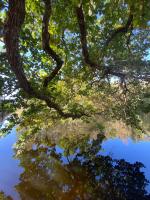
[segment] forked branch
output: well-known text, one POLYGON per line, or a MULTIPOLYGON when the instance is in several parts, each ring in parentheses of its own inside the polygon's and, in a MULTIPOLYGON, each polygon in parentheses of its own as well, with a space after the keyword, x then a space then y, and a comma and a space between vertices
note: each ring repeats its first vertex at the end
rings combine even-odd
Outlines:
MULTIPOLYGON (((123 79, 124 81, 126 76, 124 73, 115 71, 114 70, 113 68, 109 66, 109 67, 104 65, 100 65, 96 63, 97 62, 91 60, 89 53, 87 41, 87 30, 86 26, 85 17, 84 15, 82 3, 81 4, 80 6, 75 8, 77 20, 78 22, 80 33, 80 39, 82 51, 82 55, 86 64, 90 66, 93 69, 102 70, 103 73, 102 78, 106 78, 108 75, 117 76, 121 81, 121 83, 123 79)), ((105 46, 106 46, 120 33, 126 33, 131 26, 132 28, 133 14, 130 12, 127 22, 125 25, 113 31, 111 35, 108 39, 105 46)))

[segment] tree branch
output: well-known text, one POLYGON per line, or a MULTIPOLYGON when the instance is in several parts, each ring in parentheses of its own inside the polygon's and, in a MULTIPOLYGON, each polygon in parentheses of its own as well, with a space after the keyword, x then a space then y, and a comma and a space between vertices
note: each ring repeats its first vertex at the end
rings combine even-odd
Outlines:
POLYGON ((99 68, 101 67, 96 64, 98 63, 96 63, 92 61, 91 62, 90 56, 88 51, 87 38, 87 32, 85 20, 83 10, 82 5, 81 3, 80 7, 76 7, 75 9, 77 18, 80 31, 80 38, 82 50, 82 53, 85 63, 91 67, 92 69, 99 68))
POLYGON ((133 14, 130 12, 127 22, 125 25, 118 28, 112 31, 112 33, 108 39, 107 39, 105 44, 104 47, 107 47, 114 38, 119 34, 123 33, 127 33, 132 24, 133 18, 133 14))
POLYGON ((20 87, 24 89, 24 91, 28 93, 28 94, 32 93, 32 89, 24 73, 22 62, 19 52, 19 33, 21 29, 21 27, 24 21, 25 15, 25 0, 10 0, 9 3, 9 9, 7 17, 8 17, 6 22, 4 26, 4 39, 6 47, 7 55, 9 63, 11 66, 12 71, 14 72, 16 76, 18 81, 19 81, 20 87))
POLYGON ((50 75, 45 78, 43 86, 46 87, 47 87, 48 83, 57 75, 63 64, 63 62, 59 56, 50 46, 49 44, 50 42, 50 35, 48 31, 49 20, 50 20, 51 15, 52 11, 51 4, 51 0, 44 0, 45 6, 45 10, 43 18, 42 29, 42 45, 45 52, 55 61, 57 66, 56 67, 51 73, 50 75))
MULTIPOLYGON (((121 81, 125 79, 126 75, 125 74, 121 72, 117 72, 115 71, 110 67, 99 65, 93 61, 91 61, 88 49, 87 40, 87 32, 85 19, 83 11, 82 4, 80 6, 75 9, 78 22, 80 33, 80 38, 82 50, 82 53, 85 63, 91 67, 93 69, 103 70, 103 73, 102 78, 104 78, 108 76, 109 75, 115 76, 119 77, 121 81)), ((126 33, 132 24, 133 19, 133 15, 130 10, 130 12, 126 25, 123 26, 113 31, 113 32, 106 42, 106 46, 120 33, 126 33)))
MULTIPOLYGON (((25 16, 25 0, 9 0, 9 8, 7 16, 7 19, 5 23, 4 30, 4 39, 6 47, 7 56, 11 69, 14 73, 19 83, 21 88, 31 97, 37 98, 37 99, 45 101, 48 107, 51 108, 55 109, 58 113, 59 115, 65 118, 72 117, 73 119, 78 118, 86 114, 82 113, 75 114, 73 113, 65 113, 57 103, 53 102, 52 98, 51 97, 46 95, 41 91, 35 91, 33 87, 31 85, 29 81, 28 81, 24 72, 22 60, 19 51, 19 36, 21 29, 22 26, 24 22, 25 16)), ((55 55, 54 53, 53 58, 55 55)))

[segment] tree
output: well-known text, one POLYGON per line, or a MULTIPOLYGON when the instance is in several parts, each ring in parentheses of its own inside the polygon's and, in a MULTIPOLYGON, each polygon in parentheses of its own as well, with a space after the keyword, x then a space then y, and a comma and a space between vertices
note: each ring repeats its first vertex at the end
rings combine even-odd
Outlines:
POLYGON ((39 113, 45 116, 43 121, 48 118, 55 120, 57 118, 83 118, 101 114, 105 116, 122 119, 127 123, 139 128, 138 124, 139 120, 138 116, 141 111, 139 106, 148 93, 150 76, 149 72, 150 64, 148 59, 149 49, 149 15, 150 2, 147 0, 142 1, 138 0, 134 2, 129 0, 124 1, 120 0, 113 1, 87 0, 54 1, 48 0, 39 1, 21 0, 5 0, 0 4, 1 12, 0 18, 2 26, 1 30, 2 42, 4 45, 1 54, 1 94, 13 94, 13 102, 12 106, 14 111, 21 107, 24 109, 21 119, 14 118, 16 123, 21 123, 26 118, 29 122, 32 114, 33 118, 33 123, 37 125, 35 129, 38 127, 39 113))

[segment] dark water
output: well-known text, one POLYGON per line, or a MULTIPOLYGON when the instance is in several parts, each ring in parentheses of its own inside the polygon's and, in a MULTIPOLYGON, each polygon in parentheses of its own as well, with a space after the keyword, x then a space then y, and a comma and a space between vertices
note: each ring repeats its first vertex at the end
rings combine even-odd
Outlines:
POLYGON ((149 193, 150 191, 148 180, 150 180, 150 141, 141 141, 135 142, 131 139, 127 139, 123 141, 117 138, 113 139, 103 140, 103 137, 98 135, 96 139, 85 138, 79 141, 76 145, 72 144, 71 145, 65 140, 60 144, 55 146, 39 145, 33 145, 33 148, 27 151, 22 152, 18 157, 15 157, 15 152, 12 147, 16 140, 15 128, 11 134, 0 140, 0 191, 4 192, 0 195, 0 199, 12 199, 16 200, 20 199, 27 200, 49 200, 53 199, 60 200, 80 200, 78 199, 93 200, 139 200, 150 199, 149 193))

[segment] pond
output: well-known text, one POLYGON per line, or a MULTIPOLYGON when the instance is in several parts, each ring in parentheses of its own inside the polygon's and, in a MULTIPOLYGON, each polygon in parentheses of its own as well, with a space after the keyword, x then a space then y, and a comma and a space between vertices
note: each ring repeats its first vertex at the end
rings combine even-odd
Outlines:
POLYGON ((140 141, 135 141, 131 138, 127 138, 123 140, 117 137, 104 139, 99 133, 95 138, 81 137, 78 142, 70 141, 66 138, 65 138, 58 144, 48 146, 46 143, 42 144, 32 144, 32 148, 22 151, 14 149, 13 146, 17 139, 17 135, 15 129, 13 129, 10 134, 0 140, 0 199, 29 200, 49 200, 53 199, 60 200, 122 200, 146 200, 150 199, 150 186, 148 182, 150 179, 150 158, 149 154, 150 150, 150 142, 145 140, 140 141))

